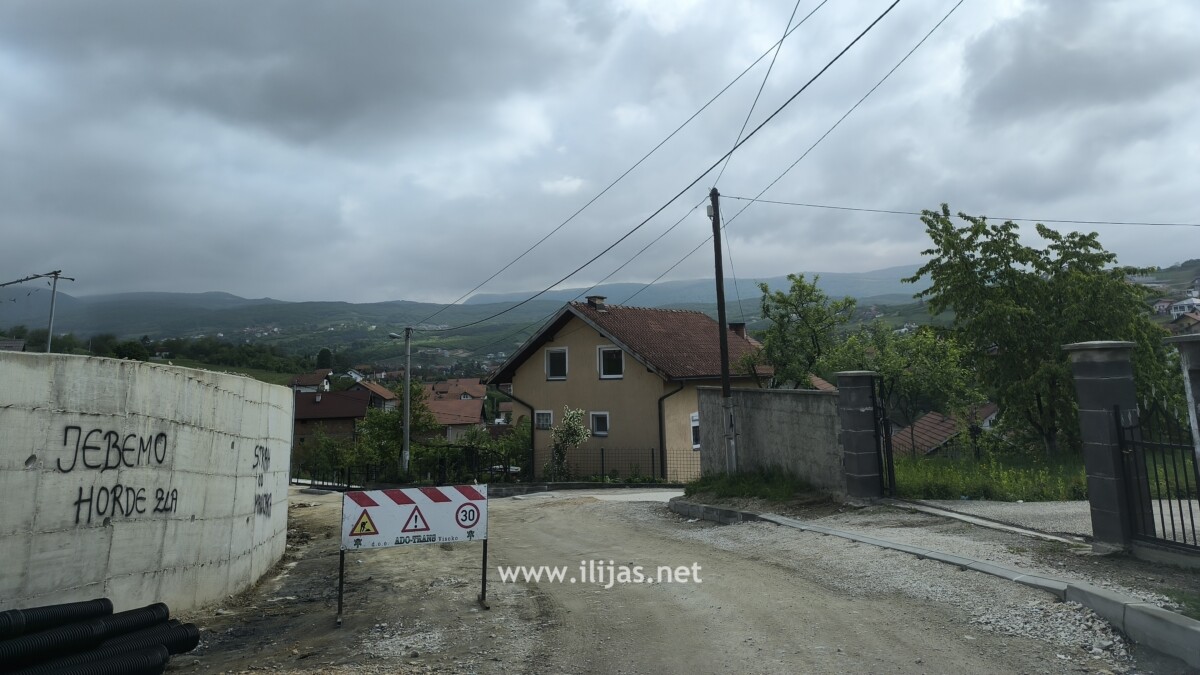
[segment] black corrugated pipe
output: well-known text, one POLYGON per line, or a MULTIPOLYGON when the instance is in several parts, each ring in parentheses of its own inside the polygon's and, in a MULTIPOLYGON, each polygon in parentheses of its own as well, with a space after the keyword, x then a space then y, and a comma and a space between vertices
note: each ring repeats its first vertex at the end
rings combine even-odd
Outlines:
POLYGON ((164 672, 170 657, 167 647, 160 645, 138 651, 123 654, 98 662, 61 668, 51 671, 56 675, 159 675, 164 672))
POLYGON ((169 655, 185 653, 195 648, 199 640, 199 630, 193 623, 172 625, 165 624, 107 641, 96 649, 37 664, 18 672, 18 675, 47 675, 61 672, 68 667, 72 667, 102 662, 121 655, 140 651, 160 645, 167 648, 169 655))
POLYGON ((106 639, 151 626, 167 621, 170 615, 168 606, 160 602, 141 608, 118 613, 96 620, 104 623, 105 629, 104 639, 106 639))
POLYGON ((100 598, 95 600, 10 610, 0 612, 0 639, 6 639, 44 630, 66 624, 109 615, 113 613, 113 604, 109 598, 100 598))
POLYGON ((139 609, 129 610, 104 617, 62 626, 0 642, 0 673, 20 666, 42 660, 52 655, 62 655, 96 647, 106 639, 166 621, 169 617, 169 609, 164 603, 156 603, 139 609))
POLYGON ((181 625, 181 622, 177 619, 171 619, 166 622, 107 639, 102 643, 101 647, 106 647, 111 645, 122 644, 141 640, 144 636, 164 633, 169 628, 181 625))

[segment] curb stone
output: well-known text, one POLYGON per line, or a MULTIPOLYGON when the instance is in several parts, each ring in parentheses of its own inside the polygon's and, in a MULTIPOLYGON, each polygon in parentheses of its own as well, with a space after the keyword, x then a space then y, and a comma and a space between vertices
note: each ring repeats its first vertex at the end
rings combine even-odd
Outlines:
POLYGON ((667 503, 670 510, 684 516, 726 524, 760 521, 872 545, 938 561, 1002 578, 1050 593, 1060 600, 1076 602, 1091 609, 1135 642, 1182 661, 1195 668, 1200 668, 1200 621, 1172 612, 1123 594, 1082 582, 1069 582, 1051 577, 1030 574, 995 564, 816 525, 774 514, 751 512, 693 503, 677 497, 667 503))

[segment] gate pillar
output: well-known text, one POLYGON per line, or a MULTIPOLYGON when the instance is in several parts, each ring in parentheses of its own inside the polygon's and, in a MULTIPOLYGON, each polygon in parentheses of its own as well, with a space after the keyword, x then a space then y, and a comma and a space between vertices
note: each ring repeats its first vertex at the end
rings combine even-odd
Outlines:
POLYGON ((861 499, 873 499, 883 496, 883 483, 875 428, 874 387, 875 373, 871 371, 848 371, 837 373, 838 405, 841 443, 843 454, 843 466, 848 496, 861 499))
POLYGON ((1093 550, 1103 553, 1129 550, 1132 542, 1132 524, 1119 435, 1121 431, 1114 413, 1114 407, 1136 414, 1136 392, 1131 361, 1132 342, 1094 341, 1064 345, 1070 359, 1076 393, 1093 533, 1093 550))

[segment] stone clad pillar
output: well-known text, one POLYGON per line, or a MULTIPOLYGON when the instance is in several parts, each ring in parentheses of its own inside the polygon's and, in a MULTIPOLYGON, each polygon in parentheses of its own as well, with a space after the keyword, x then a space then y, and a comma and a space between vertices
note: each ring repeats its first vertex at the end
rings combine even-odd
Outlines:
POLYGON ((875 371, 848 371, 837 373, 838 409, 844 470, 848 497, 871 499, 882 496, 883 484, 875 430, 874 391, 875 371))
POLYGON ((1136 421, 1136 391, 1131 360, 1133 342, 1093 341, 1066 345, 1074 378, 1093 532, 1093 550, 1104 553, 1129 550, 1132 539, 1132 521, 1119 438, 1120 429, 1114 416, 1114 407, 1119 405, 1124 419, 1126 411, 1134 411, 1124 423, 1136 421))

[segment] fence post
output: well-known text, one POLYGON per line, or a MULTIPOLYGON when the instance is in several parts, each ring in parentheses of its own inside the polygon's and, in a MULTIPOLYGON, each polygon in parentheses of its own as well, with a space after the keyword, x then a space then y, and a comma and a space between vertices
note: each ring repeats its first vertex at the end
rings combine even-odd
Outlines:
POLYGON ((846 371, 837 373, 838 401, 838 410, 844 471, 848 496, 867 499, 881 497, 883 493, 883 483, 875 427, 874 390, 875 371, 846 371))
POLYGON ((1093 533, 1093 550, 1103 553, 1129 550, 1132 542, 1132 516, 1120 443, 1121 426, 1112 411, 1115 405, 1122 411, 1137 411, 1136 393, 1131 360, 1132 342, 1108 341, 1093 341, 1064 345, 1070 359, 1076 393, 1093 533))
POLYGON ((650 473, 649 475, 652 480, 658 477, 655 471, 655 448, 649 448, 650 464, 650 473))
POLYGON ((605 451, 603 445, 600 448, 600 470, 601 482, 606 482, 605 461, 605 451))
POLYGON ((1166 344, 1175 346, 1179 351, 1184 380, 1185 391, 1196 466, 1200 467, 1200 408, 1200 335, 1183 335, 1164 339, 1166 344))

